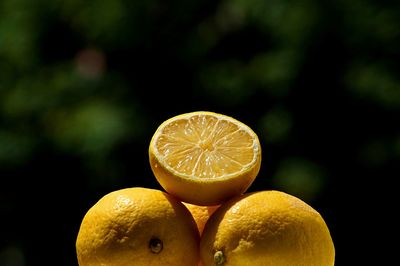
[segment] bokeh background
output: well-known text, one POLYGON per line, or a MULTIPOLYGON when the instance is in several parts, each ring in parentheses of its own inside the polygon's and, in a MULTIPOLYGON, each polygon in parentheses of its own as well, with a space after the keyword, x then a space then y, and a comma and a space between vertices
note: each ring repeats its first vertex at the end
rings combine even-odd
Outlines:
POLYGON ((276 189, 298 196, 320 212, 329 226, 336 248, 336 265, 364 265, 379 261, 378 265, 390 265, 390 245, 386 239, 394 238, 395 219, 390 215, 397 209, 388 207, 388 203, 395 201, 396 195, 390 192, 393 180, 399 177, 400 145, 400 1, 344 0, 331 1, 307 0, 205 0, 201 1, 121 0, 0 0, 0 266, 76 265, 75 242, 80 223, 86 211, 103 195, 119 188, 142 186, 161 189, 152 174, 148 161, 148 145, 155 130, 163 121, 178 114, 199 110, 213 111, 232 116, 253 128, 260 138, 263 150, 263 161, 260 174, 248 191, 276 189))

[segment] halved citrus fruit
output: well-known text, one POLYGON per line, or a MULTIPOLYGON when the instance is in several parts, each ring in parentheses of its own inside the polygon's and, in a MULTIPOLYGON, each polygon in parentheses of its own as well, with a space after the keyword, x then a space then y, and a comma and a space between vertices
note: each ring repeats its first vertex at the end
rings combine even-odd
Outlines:
POLYGON ((160 125, 154 134, 149 146, 149 157, 152 170, 158 181, 165 190, 182 201, 198 205, 217 205, 234 196, 244 193, 252 183, 259 172, 261 161, 261 147, 256 133, 248 126, 232 117, 211 112, 200 111, 179 115, 167 120, 160 125))

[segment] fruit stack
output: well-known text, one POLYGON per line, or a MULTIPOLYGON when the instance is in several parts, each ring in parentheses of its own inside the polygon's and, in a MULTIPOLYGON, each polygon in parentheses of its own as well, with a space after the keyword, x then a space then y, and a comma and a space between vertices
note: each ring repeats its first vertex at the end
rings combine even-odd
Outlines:
POLYGON ((261 145, 255 132, 245 124, 231 117, 215 113, 202 111, 184 114, 171 118, 160 125, 151 139, 149 150, 150 165, 155 177, 165 191, 139 187, 121 189, 107 194, 88 210, 82 221, 76 242, 77 258, 80 266, 129 266, 133 265, 212 266, 246 265, 257 266, 334 266, 335 251, 328 227, 319 213, 300 199, 281 191, 267 190, 250 193, 246 192, 259 173, 261 162, 261 145))

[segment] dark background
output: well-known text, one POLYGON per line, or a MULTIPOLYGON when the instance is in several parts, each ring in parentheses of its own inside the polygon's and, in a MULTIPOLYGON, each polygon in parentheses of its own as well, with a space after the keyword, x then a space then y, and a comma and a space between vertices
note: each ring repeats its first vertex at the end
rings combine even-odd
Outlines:
POLYGON ((400 1, 343 0, 333 1, 301 0, 164 1, 100 0, 81 1, 73 0, 0 0, 0 266, 76 265, 75 241, 83 215, 103 195, 119 188, 142 186, 161 189, 150 171, 147 149, 153 134, 162 121, 179 114, 199 110, 213 111, 232 116, 250 126, 259 136, 264 151, 261 171, 249 191, 276 189, 298 196, 319 211, 329 226, 336 249, 336 265, 392 265, 394 245, 389 243, 394 236, 396 207, 390 207, 396 200, 394 181, 399 177, 400 141, 400 50, 400 1))

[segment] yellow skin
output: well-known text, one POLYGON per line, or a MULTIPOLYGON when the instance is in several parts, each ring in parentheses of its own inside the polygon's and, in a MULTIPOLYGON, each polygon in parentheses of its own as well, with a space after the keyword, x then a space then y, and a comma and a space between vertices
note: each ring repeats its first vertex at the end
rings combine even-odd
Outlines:
POLYGON ((183 203, 188 209, 191 213, 197 225, 199 232, 200 236, 201 235, 208 220, 214 212, 218 209, 219 205, 209 206, 201 206, 183 202, 183 203))
POLYGON ((334 245, 327 226, 319 213, 300 199, 282 192, 274 191, 262 191, 247 194, 237 197, 222 205, 208 221, 202 234, 200 246, 201 259, 204 266, 232 266, 236 265, 247 266, 333 266, 335 255, 334 245))
POLYGON ((261 160, 261 147, 257 135, 246 125, 230 117, 220 114, 202 111, 179 115, 168 120, 161 124, 152 137, 149 148, 149 159, 152 170, 157 180, 165 190, 182 201, 204 206, 217 205, 234 196, 244 193, 252 183, 260 170, 261 160))
POLYGON ((81 224, 76 243, 78 262, 80 266, 113 266, 142 265, 148 266, 165 265, 180 265, 184 266, 197 265, 199 260, 198 249, 199 236, 195 222, 187 209, 181 203, 171 196, 158 190, 143 188, 128 188, 109 193, 99 200, 86 214, 81 224))

